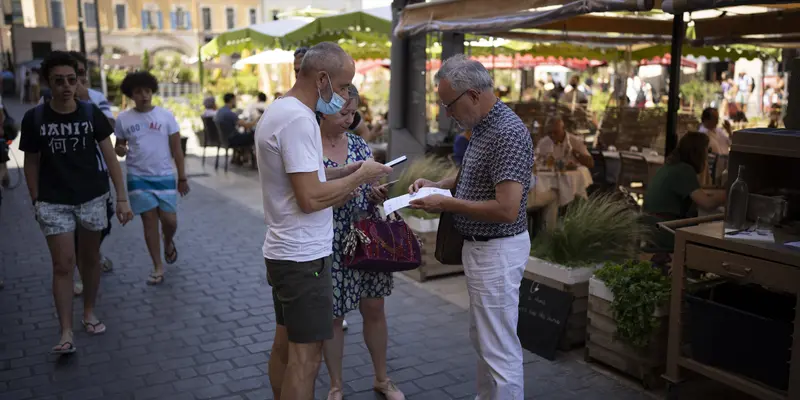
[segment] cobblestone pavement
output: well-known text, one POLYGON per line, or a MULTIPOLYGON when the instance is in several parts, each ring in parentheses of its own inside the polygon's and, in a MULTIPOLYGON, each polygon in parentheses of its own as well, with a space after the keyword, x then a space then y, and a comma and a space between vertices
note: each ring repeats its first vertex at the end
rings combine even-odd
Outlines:
MULTIPOLYGON (((5 279, 5 289, 0 291, 0 400, 21 399, 108 399, 217 399, 262 400, 273 399, 265 371, 275 325, 271 296, 260 251, 264 232, 260 204, 247 206, 199 183, 219 180, 215 187, 234 185, 231 179, 215 177, 194 179, 191 193, 180 205, 177 244, 180 254, 179 262, 168 268, 165 284, 151 288, 144 284, 150 267, 139 218, 124 228, 115 225, 102 250, 114 261, 115 271, 103 276, 97 314, 109 325, 106 335, 91 338, 76 328, 77 355, 58 359, 46 354, 58 338, 58 327, 51 296, 51 264, 45 241, 36 225, 24 185, 14 190, 6 190, 0 214, 0 277, 5 279)), ((475 362, 467 331, 468 318, 465 310, 403 279, 396 279, 394 294, 387 299, 390 375, 410 399, 448 400, 474 398, 475 362)), ((567 355, 552 363, 525 352, 526 398, 546 399, 619 400, 651 398, 567 355)), ((345 340, 344 374, 347 400, 382 398, 371 391, 372 366, 361 336, 361 318, 356 312, 347 316, 350 327, 345 340)), ((255 179, 235 179, 236 190, 243 193, 259 190, 255 179)), ((317 382, 317 399, 327 394, 328 374, 322 367, 317 382)), ((75 314, 78 322, 82 305, 76 301, 75 314)), ((189 172, 196 172, 199 164, 193 159, 189 172)))
MULTIPOLYGON (((181 207, 179 232, 176 241, 181 256, 160 287, 145 286, 149 265, 139 219, 124 228, 115 225, 103 251, 115 261, 115 271, 103 277, 98 314, 110 327, 106 335, 92 338, 76 330, 78 355, 57 360, 46 353, 57 339, 57 325, 50 293, 50 262, 45 241, 35 225, 24 187, 8 192, 0 214, 0 259, 7 286, 0 293, 0 399, 272 399, 265 368, 275 325, 270 293, 259 251, 264 231, 261 216, 196 183, 181 207)), ((389 364, 391 376, 411 399, 457 399, 474 397, 474 356, 467 337, 467 312, 399 278, 394 293, 386 302, 390 332, 389 364)), ((526 353, 526 396, 535 399, 637 399, 646 397, 572 359, 552 363, 526 353)), ((347 399, 374 399, 370 358, 361 338, 361 321, 356 312, 348 316, 351 327, 347 335, 344 361, 347 399)), ((326 394, 327 373, 323 369, 317 382, 317 398, 326 394)), ((80 305, 74 306, 78 319, 80 305)))

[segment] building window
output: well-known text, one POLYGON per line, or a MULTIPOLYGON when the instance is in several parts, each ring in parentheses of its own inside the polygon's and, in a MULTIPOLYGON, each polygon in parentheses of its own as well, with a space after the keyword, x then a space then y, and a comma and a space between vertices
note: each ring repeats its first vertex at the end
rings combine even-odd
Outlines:
POLYGON ((149 10, 143 10, 142 13, 142 29, 144 30, 153 29, 155 28, 155 24, 153 22, 152 16, 152 12, 149 10))
POLYGON ((249 21, 250 25, 255 25, 257 22, 257 10, 253 8, 249 9, 249 21))
POLYGON ((115 9, 116 21, 117 29, 122 30, 127 29, 127 16, 126 12, 127 10, 125 4, 116 4, 115 9))
POLYGON ((83 15, 86 28, 97 28, 97 18, 95 4, 86 2, 88 3, 83 3, 84 7, 84 15, 83 15))
POLYGON ((191 29, 190 16, 183 7, 177 6, 173 12, 172 21, 172 29, 191 29))
POLYGON ((51 22, 51 26, 54 28, 64 28, 64 18, 63 14, 64 10, 62 1, 58 0, 50 0, 51 22))
POLYGON ((279 20, 279 18, 280 10, 272 10, 272 19, 275 20, 279 20))
POLYGON ((212 22, 211 9, 208 7, 203 7, 202 10, 202 18, 203 30, 206 31, 211 31, 212 29, 212 22))
POLYGON ((24 24, 24 15, 21 0, 12 0, 11 5, 11 24, 24 24))
POLYGON ((235 10, 232 8, 226 8, 226 26, 228 30, 234 29, 235 27, 235 10))

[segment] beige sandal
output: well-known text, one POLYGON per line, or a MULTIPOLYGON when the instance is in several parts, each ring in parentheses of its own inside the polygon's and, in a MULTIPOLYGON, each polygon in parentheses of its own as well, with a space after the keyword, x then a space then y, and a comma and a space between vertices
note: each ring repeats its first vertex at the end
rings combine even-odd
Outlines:
POLYGON ((338 388, 331 388, 328 394, 327 400, 343 400, 343 396, 342 389, 338 388))

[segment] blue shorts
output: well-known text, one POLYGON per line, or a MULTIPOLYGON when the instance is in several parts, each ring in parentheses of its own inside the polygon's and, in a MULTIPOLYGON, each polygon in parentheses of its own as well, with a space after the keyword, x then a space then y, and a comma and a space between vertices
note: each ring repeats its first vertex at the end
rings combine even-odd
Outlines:
POLYGON ((132 210, 134 214, 139 215, 143 213, 157 208, 162 211, 172 213, 176 213, 178 196, 176 179, 174 175, 160 176, 138 176, 129 174, 127 178, 127 185, 130 204, 132 210))

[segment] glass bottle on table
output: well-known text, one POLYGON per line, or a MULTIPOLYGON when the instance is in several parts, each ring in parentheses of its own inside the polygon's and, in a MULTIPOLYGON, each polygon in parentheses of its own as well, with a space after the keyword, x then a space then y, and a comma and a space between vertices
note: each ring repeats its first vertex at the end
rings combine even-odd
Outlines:
POLYGON ((740 165, 738 169, 738 176, 731 186, 728 194, 725 219, 725 230, 743 230, 748 228, 747 223, 747 212, 749 192, 748 186, 744 179, 744 175, 745 165, 740 165))

